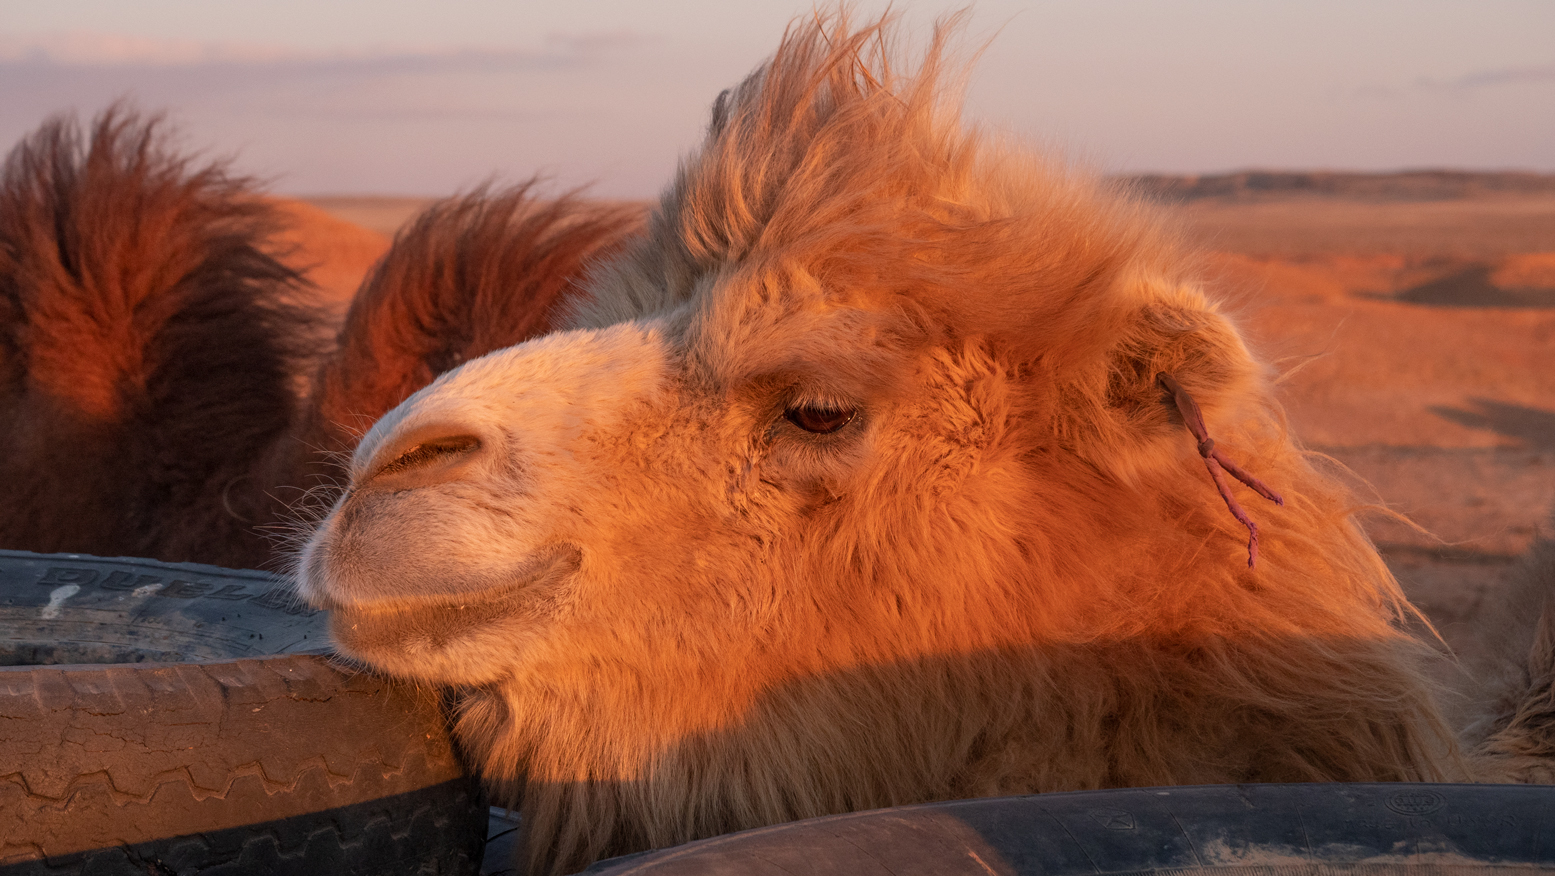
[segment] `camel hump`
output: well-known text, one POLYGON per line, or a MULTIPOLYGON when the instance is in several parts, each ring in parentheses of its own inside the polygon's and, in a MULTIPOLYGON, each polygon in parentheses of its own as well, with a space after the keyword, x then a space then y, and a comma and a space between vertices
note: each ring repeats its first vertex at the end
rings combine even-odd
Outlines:
POLYGON ((549 332, 592 264, 611 255, 642 225, 645 211, 641 205, 583 201, 575 192, 548 199, 538 194, 535 180, 494 192, 486 187, 434 203, 397 235, 392 248, 368 276, 354 298, 335 349, 320 366, 314 402, 320 433, 311 437, 313 446, 347 453, 373 422, 443 373, 471 360, 549 332))
POLYGON ((0 538, 6 546, 43 551, 79 550, 231 563, 263 555, 188 553, 173 542, 227 542, 207 537, 211 518, 233 521, 259 516, 258 508, 219 507, 227 490, 291 423, 295 404, 294 381, 314 319, 296 301, 302 281, 278 253, 279 213, 244 179, 231 175, 221 163, 201 164, 170 150, 161 121, 116 104, 85 129, 69 116, 52 119, 12 149, 0 174, 0 459, 0 480, 16 500, 0 511, 0 538))

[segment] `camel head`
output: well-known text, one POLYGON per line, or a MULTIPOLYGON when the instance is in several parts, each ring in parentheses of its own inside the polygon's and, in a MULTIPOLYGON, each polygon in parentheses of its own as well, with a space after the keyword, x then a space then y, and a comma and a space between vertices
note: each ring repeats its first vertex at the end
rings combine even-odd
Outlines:
MULTIPOLYGON (((1285 434, 1260 367, 1150 212, 1135 201, 961 124, 938 36, 915 73, 892 69, 883 29, 826 21, 792 30, 773 59, 718 100, 704 145, 685 163, 637 243, 595 270, 561 331, 464 363, 380 419, 356 449, 347 490, 300 555, 302 594, 331 611, 338 647, 378 668, 465 691, 459 731, 494 781, 524 781, 530 831, 551 833, 537 859, 577 863, 601 854, 820 812, 958 795, 1154 782, 1314 776, 1322 758, 1209 751, 1265 744, 1259 735, 1212 726, 1238 709, 1279 710, 1281 680, 1299 664, 1309 688, 1359 666, 1399 688, 1398 713, 1421 708, 1409 670, 1391 656, 1396 586, 1346 515, 1343 493, 1308 465, 1285 434), (1248 569, 1245 531, 1227 512, 1158 374, 1171 373, 1201 405, 1213 436, 1288 497, 1286 508, 1248 504, 1265 529, 1262 558, 1248 569), (1114 732, 1177 707, 1157 701, 1131 713, 1127 690, 1149 690, 1217 642, 1262 642, 1225 657, 1241 678, 1170 718, 1183 750, 1154 737, 1120 754, 1114 732), (1277 653, 1273 643, 1320 635, 1330 658, 1277 653), (1244 689, 1259 671, 1271 674, 1268 703, 1244 689)), ((1212 685, 1217 658, 1184 673, 1166 697, 1212 685)), ((1329 709, 1297 696, 1307 712, 1353 721, 1353 699, 1329 709)), ((1378 774, 1408 772, 1402 747, 1378 774)), ((1269 719, 1271 741, 1291 722, 1269 719)))
MULTIPOLYGON (((997 607, 1005 621, 1039 612, 1041 629, 1064 618, 1066 596, 1047 591, 1075 537, 1125 550, 1154 533, 1127 530, 1144 479, 1176 473, 1194 445, 1154 378, 1171 371, 1212 411, 1256 403, 1259 372, 1230 324, 1208 303, 1139 206, 963 130, 940 90, 938 46, 915 79, 853 66, 882 36, 870 29, 829 47, 815 30, 792 34, 775 60, 719 100, 705 146, 683 169, 636 248, 598 269, 565 330, 485 356, 445 375, 380 420, 360 442, 350 468, 350 489, 302 555, 305 594, 336 611, 341 645, 379 664, 430 680, 485 683, 511 676, 576 635, 607 635, 661 653, 666 630, 695 628, 718 639, 683 642, 708 656, 802 640, 793 658, 832 667, 831 640, 858 659, 968 645, 962 618, 997 607)), ((1186 507, 1219 502, 1203 477, 1176 497, 1186 507)), ((1234 521, 1216 519, 1227 537, 1211 544, 1216 560, 1239 553, 1234 521)), ((1033 631, 990 628, 974 633, 987 644, 1033 631)), ((1094 573, 1112 578, 1133 559, 1116 553, 1094 573)))

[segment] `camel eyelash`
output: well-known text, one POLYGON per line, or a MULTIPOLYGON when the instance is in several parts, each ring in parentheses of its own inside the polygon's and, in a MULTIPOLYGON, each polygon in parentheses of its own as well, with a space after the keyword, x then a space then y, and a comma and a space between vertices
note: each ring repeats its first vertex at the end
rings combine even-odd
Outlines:
POLYGON ((857 418, 858 408, 852 405, 829 402, 803 402, 789 405, 785 410, 783 416, 785 420, 806 432, 817 435, 829 435, 840 431, 849 425, 857 418))
POLYGON ((801 435, 809 445, 821 447, 855 431, 857 424, 864 419, 863 406, 856 402, 830 393, 791 392, 776 410, 772 430, 774 436, 780 432, 801 435))

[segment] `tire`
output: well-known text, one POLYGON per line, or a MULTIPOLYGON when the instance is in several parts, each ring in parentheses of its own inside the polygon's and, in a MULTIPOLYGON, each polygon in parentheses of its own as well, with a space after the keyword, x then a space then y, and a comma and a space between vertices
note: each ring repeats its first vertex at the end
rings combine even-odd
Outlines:
POLYGON ((440 701, 433 695, 366 673, 329 658, 325 616, 301 605, 279 581, 263 573, 142 560, 0 551, 0 874, 474 874, 480 865, 488 814, 476 782, 465 774, 445 730, 440 701))
POLYGON ((1267 874, 1390 873, 1453 874, 1555 871, 1555 786, 1390 784, 1309 784, 1182 787, 1082 792, 967 800, 846 814, 772 826, 598 863, 584 872, 598 876, 765 876, 775 874, 984 876, 1170 872, 1181 874, 1267 874))

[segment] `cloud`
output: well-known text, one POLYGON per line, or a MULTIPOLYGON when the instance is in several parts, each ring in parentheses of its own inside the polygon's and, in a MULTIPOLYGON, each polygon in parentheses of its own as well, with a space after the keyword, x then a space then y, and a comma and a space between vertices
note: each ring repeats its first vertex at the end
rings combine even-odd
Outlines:
POLYGON ((662 42, 660 37, 626 29, 571 33, 552 33, 546 37, 546 44, 573 54, 588 55, 600 54, 635 48, 648 44, 662 42))
POLYGON ((126 67, 149 68, 176 68, 210 66, 290 66, 294 67, 403 65, 458 66, 542 66, 581 60, 626 50, 659 41, 650 35, 627 30, 550 34, 533 48, 457 46, 429 47, 384 46, 313 51, 272 44, 151 37, 88 31, 71 31, 28 36, 0 35, 0 64, 78 68, 126 67))
POLYGON ((249 43, 158 38, 84 31, 69 31, 29 37, 0 36, 0 62, 68 66, 186 66, 215 63, 262 63, 298 59, 302 53, 284 47, 249 43))
POLYGON ((23 137, 45 119, 63 112, 84 119, 120 99, 151 113, 168 110, 182 141, 211 155, 233 156, 241 172, 270 179, 286 191, 370 191, 442 194, 494 177, 519 179, 541 171, 570 186, 598 180, 605 196, 642 197, 652 193, 673 168, 685 141, 700 134, 705 103, 727 77, 695 75, 705 53, 680 50, 675 38, 636 31, 580 28, 532 34, 520 46, 388 46, 307 51, 284 46, 122 38, 114 35, 71 33, 42 38, 0 38, 0 81, 5 85, 0 116, 0 148, 23 137))
POLYGON ((1472 72, 1449 80, 1422 79, 1416 82, 1418 87, 1437 90, 1471 90, 1526 83, 1555 83, 1555 64, 1542 65, 1518 66, 1491 69, 1472 72))

